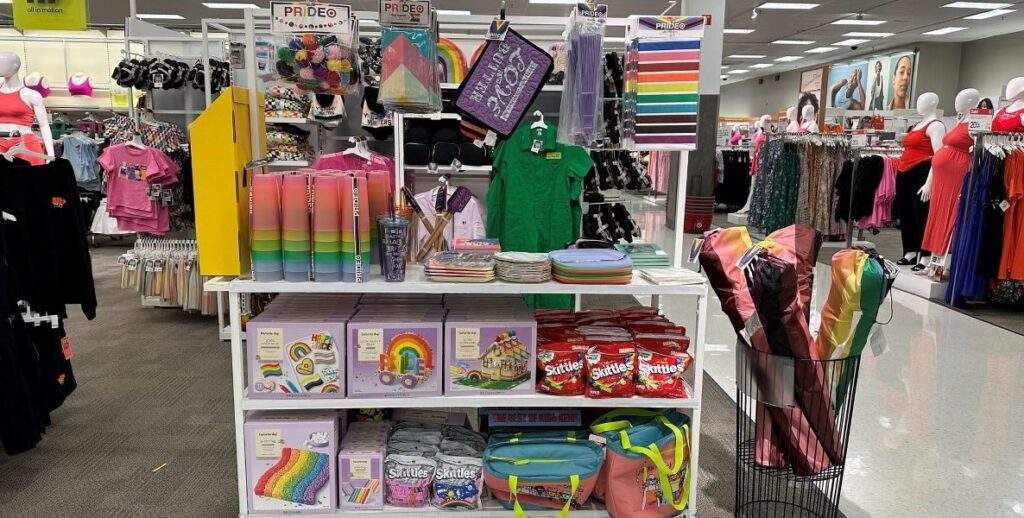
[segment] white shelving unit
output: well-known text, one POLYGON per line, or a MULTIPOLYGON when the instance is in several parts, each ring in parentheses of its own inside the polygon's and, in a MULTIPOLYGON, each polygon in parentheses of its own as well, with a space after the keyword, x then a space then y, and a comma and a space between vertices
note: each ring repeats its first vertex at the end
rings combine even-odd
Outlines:
MULTIPOLYGON (((240 516, 250 516, 247 507, 247 492, 243 427, 246 412, 257 410, 311 410, 365 408, 482 408, 499 407, 580 408, 675 408, 688 412, 692 420, 690 434, 690 471, 699 474, 699 451, 704 351, 706 337, 708 290, 706 284, 690 285, 654 285, 635 277, 629 285, 574 285, 551 282, 536 284, 518 284, 497 281, 483 284, 434 282, 427 280, 421 266, 410 264, 405 281, 400 283, 386 283, 380 275, 373 275, 364 283, 318 282, 257 282, 250 279, 211 279, 204 288, 228 296, 232 367, 232 390, 234 407, 238 493, 240 516), (364 398, 279 400, 248 396, 246 388, 246 360, 241 323, 241 297, 253 293, 389 293, 528 294, 618 295, 651 296, 651 305, 660 306, 661 296, 681 296, 697 298, 697 309, 692 322, 680 322, 694 330, 691 347, 694 358, 692 383, 687 385, 692 397, 685 399, 625 398, 615 399, 589 399, 582 397, 561 397, 544 394, 422 397, 418 398, 364 398)), ((450 512, 428 508, 386 508, 380 511, 354 512, 342 509, 333 514, 286 515, 315 517, 334 516, 349 518, 414 515, 421 517, 452 516, 450 512)), ((514 516, 494 502, 488 502, 484 509, 458 515, 486 517, 514 516)), ((690 500, 683 516, 695 516, 697 484, 695 475, 691 482, 690 500)), ((599 507, 572 511, 572 517, 604 517, 608 514, 599 507)), ((530 517, 557 516, 557 512, 531 512, 530 517)), ((262 513, 253 516, 269 516, 262 513)))

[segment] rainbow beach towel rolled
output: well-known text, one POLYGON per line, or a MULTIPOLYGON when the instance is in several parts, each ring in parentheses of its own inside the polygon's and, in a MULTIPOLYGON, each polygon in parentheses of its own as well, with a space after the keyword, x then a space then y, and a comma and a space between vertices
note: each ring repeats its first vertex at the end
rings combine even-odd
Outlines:
POLYGON ((317 505, 317 495, 329 480, 329 455, 308 450, 302 450, 284 447, 278 462, 261 475, 254 489, 254 495, 308 505, 317 505))
POLYGON ((277 281, 284 278, 282 254, 281 176, 277 174, 257 174, 252 177, 250 209, 251 241, 250 245, 253 276, 255 281, 277 281))

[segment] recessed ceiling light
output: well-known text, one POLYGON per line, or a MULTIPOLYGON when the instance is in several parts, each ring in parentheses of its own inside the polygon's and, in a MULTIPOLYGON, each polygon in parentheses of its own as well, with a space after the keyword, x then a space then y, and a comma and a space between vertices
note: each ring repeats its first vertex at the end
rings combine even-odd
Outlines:
POLYGON ((805 53, 816 54, 821 54, 831 52, 837 50, 837 47, 827 46, 822 46, 806 50, 805 53))
POLYGON ((742 54, 732 54, 727 57, 737 59, 762 59, 766 57, 766 55, 742 54))
POLYGON ((729 72, 730 75, 734 74, 738 75, 740 74, 744 74, 749 72, 749 70, 745 69, 737 69, 729 72))
POLYGON ((958 1, 943 5, 943 7, 948 8, 977 9, 989 10, 992 9, 1000 9, 1008 7, 1014 4, 1006 3, 978 2, 962 1, 958 1))
POLYGON ((760 63, 762 64, 758 64, 750 65, 750 68, 757 69, 761 69, 768 68, 774 65, 770 64, 760 63))
POLYGON ((471 11, 465 10, 446 10, 440 9, 435 12, 440 15, 466 16, 472 15, 471 11))
POLYGON ((988 11, 965 17, 964 19, 971 20, 981 20, 995 17, 1000 16, 1011 13, 1016 12, 1015 10, 1011 9, 997 9, 988 11))
POLYGON ((863 26, 875 26, 880 25, 887 22, 883 20, 868 20, 852 18, 842 19, 831 22, 831 24, 836 25, 863 26))
POLYGON ((781 39, 770 42, 773 44, 784 45, 810 45, 816 42, 812 40, 791 40, 781 39))
POLYGON ((894 33, 882 32, 849 32, 842 35, 845 36, 852 37, 871 38, 880 38, 889 37, 894 35, 894 33))
POLYGON ((176 14, 137 14, 136 17, 140 19, 154 19, 177 20, 181 20, 185 19, 184 17, 176 14))
POLYGON ((803 3, 781 2, 766 2, 756 7, 760 9, 793 10, 806 10, 813 9, 819 6, 821 4, 813 3, 803 3))
POLYGON ((966 30, 966 27, 947 27, 935 30, 923 33, 923 35, 943 35, 964 30, 966 30))
POLYGON ((752 29, 745 29, 727 28, 722 30, 724 34, 749 34, 755 31, 752 29))
POLYGON ((804 58, 801 56, 781 56, 783 57, 775 58, 775 61, 780 62, 790 62, 802 59, 804 58))
POLYGON ((858 39, 854 38, 852 39, 848 39, 836 42, 831 45, 834 46, 840 47, 844 46, 850 46, 859 45, 867 42, 871 40, 865 39, 858 39))
POLYGON ((215 2, 204 2, 203 5, 208 8, 217 9, 245 9, 249 8, 254 9, 259 9, 258 5, 251 3, 237 3, 215 2))

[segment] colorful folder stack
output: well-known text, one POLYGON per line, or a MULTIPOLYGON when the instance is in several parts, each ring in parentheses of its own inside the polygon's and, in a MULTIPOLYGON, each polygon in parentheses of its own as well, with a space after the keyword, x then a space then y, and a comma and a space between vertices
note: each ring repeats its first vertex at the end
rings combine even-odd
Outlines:
POLYGON ((341 224, 342 280, 346 282, 364 282, 368 275, 371 262, 372 246, 370 231, 371 223, 368 189, 368 182, 366 176, 344 175, 341 179, 341 224))
POLYGON ((572 284, 629 284, 632 279, 632 261, 622 252, 609 249, 568 249, 554 251, 550 253, 552 269, 552 276, 557 282, 572 284))
POLYGON ((697 121, 699 101, 699 76, 701 45, 705 22, 705 17, 655 16, 631 16, 627 28, 627 50, 626 54, 623 129, 624 147, 633 150, 695 150, 697 141, 697 121))
POLYGON ((282 211, 284 280, 298 282, 308 281, 310 277, 311 261, 311 246, 309 200, 309 175, 302 172, 290 172, 284 174, 282 178, 282 211))
POLYGON ((313 272, 314 280, 319 282, 342 281, 341 228, 341 177, 335 174, 321 174, 313 177, 312 219, 313 237, 313 272))
POLYGON ((250 222, 252 231, 251 240, 251 251, 253 278, 258 281, 278 281, 284 278, 282 258, 281 189, 281 176, 274 174, 259 174, 253 176, 251 186, 250 222))

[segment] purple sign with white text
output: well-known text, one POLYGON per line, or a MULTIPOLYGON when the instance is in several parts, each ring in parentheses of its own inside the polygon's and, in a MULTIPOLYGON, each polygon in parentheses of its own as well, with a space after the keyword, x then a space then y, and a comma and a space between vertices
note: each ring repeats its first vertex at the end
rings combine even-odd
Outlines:
POLYGON ((510 28, 503 41, 490 41, 460 87, 454 104, 458 112, 492 130, 503 138, 507 138, 516 128, 543 87, 553 68, 552 56, 510 28))

